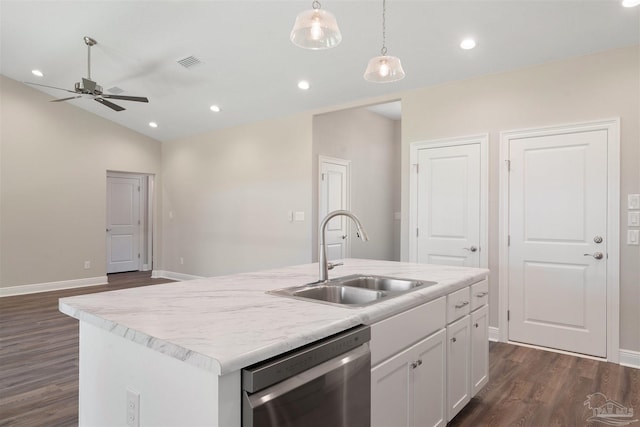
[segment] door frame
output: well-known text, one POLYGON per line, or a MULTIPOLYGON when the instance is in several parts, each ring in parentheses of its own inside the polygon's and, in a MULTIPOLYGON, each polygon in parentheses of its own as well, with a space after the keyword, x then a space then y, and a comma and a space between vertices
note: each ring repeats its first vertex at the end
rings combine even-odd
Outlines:
MULTIPOLYGON (((153 271, 154 251, 154 237, 155 233, 154 216, 155 192, 155 175, 142 173, 113 171, 107 170, 106 177, 108 182, 109 177, 120 178, 139 178, 141 189, 139 193, 140 201, 140 217, 142 222, 139 244, 139 249, 141 253, 141 257, 138 264, 139 271, 153 271)), ((109 206, 107 204, 106 208, 108 213, 109 206)))
POLYGON ((613 118, 604 120, 504 131, 500 133, 499 174, 499 306, 498 314, 499 336, 500 342, 509 342, 507 313, 508 309, 509 273, 508 239, 509 231, 509 149, 511 140, 525 138, 588 131, 605 130, 607 134, 607 261, 606 285, 607 299, 606 303, 607 315, 606 339, 607 345, 607 360, 614 363, 619 363, 619 309, 620 299, 619 280, 620 258, 619 254, 620 232, 620 118, 613 118))
MULTIPOLYGON (((320 210, 322 205, 322 195, 321 191, 322 179, 322 163, 334 163, 345 167, 347 172, 346 175, 347 180, 346 185, 346 203, 345 210, 350 211, 351 205, 351 160, 342 159, 323 155, 318 155, 318 192, 317 221, 316 227, 318 239, 317 245, 319 245, 320 224, 323 219, 320 214, 320 210)), ((351 249, 350 238, 345 239, 345 258, 350 258, 351 254, 351 249)), ((351 221, 346 221, 346 231, 348 236, 351 236, 351 221)))
POLYGON ((409 206, 409 262, 417 262, 417 237, 412 230, 417 229, 418 219, 418 175, 417 170, 419 150, 424 149, 479 144, 480 148, 480 222, 479 245, 480 249, 479 264, 480 268, 488 268, 488 257, 489 253, 488 238, 488 170, 489 133, 476 135, 412 142, 410 148, 409 206))

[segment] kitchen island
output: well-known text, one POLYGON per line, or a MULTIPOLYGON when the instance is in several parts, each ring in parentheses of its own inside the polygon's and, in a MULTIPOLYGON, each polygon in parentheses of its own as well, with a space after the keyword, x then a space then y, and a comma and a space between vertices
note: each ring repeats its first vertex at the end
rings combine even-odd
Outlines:
POLYGON ((126 426, 128 411, 138 411, 142 425, 181 425, 240 426, 240 369, 361 324, 370 325, 461 289, 486 278, 489 270, 396 262, 348 259, 344 265, 333 270, 331 277, 366 274, 434 281, 438 284, 359 308, 341 307, 266 294, 270 290, 317 281, 318 264, 310 264, 260 272, 217 277, 65 298, 60 300, 60 311, 80 321, 80 425, 126 426), (131 402, 140 406, 131 409, 131 402))

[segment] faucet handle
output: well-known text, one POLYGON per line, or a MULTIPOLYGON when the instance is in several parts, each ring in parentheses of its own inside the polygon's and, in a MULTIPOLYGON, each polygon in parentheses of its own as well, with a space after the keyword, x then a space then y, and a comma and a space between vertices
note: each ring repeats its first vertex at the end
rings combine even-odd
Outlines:
POLYGON ((329 262, 327 265, 328 270, 332 270, 335 267, 340 266, 345 264, 342 262, 337 263, 333 263, 329 262))

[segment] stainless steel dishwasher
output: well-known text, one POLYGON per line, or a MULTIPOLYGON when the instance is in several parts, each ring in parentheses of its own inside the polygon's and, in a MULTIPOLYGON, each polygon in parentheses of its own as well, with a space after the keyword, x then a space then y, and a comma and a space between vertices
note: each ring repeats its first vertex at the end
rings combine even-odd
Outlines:
POLYGON ((370 375, 371 359, 369 347, 370 331, 369 326, 359 326, 262 363, 242 370, 242 427, 370 427, 370 409, 371 387, 370 375))

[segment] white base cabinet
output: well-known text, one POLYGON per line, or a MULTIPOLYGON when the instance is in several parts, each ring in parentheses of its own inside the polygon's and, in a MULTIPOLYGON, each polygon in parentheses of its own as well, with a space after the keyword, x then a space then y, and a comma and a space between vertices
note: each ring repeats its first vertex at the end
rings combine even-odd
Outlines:
POLYGON ((488 383, 488 283, 486 279, 480 282, 374 324, 371 327, 372 376, 371 427, 421 427, 444 426, 488 383))
POLYGON ((372 413, 372 427, 433 427, 446 425, 445 398, 445 345, 446 331, 443 329, 385 361, 372 369, 372 399, 371 403, 372 413))

